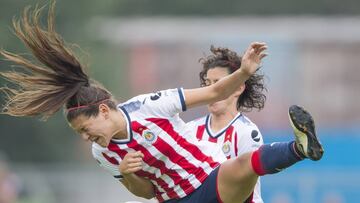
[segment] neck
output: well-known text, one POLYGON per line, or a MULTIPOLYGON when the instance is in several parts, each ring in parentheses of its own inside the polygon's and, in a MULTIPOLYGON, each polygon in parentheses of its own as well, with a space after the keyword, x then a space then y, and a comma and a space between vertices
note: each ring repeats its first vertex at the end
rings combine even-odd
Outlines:
POLYGON ((211 114, 210 126, 212 131, 214 132, 218 132, 219 131, 225 127, 235 118, 238 113, 237 111, 233 112, 228 112, 221 114, 211 114))
POLYGON ((123 114, 119 111, 117 111, 115 115, 115 120, 114 118, 115 126, 117 126, 117 129, 116 129, 114 134, 112 138, 115 139, 127 139, 129 135, 128 136, 127 127, 127 123, 123 114))

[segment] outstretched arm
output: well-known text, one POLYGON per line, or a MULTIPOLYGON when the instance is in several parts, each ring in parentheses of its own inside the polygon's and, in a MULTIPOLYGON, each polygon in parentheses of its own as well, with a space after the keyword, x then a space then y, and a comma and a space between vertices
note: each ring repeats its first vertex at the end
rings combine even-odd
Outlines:
POLYGON ((125 154, 124 160, 120 163, 119 170, 123 176, 123 178, 121 182, 130 192, 137 196, 142 197, 148 199, 155 197, 154 188, 153 184, 147 179, 140 177, 134 173, 142 169, 142 159, 144 155, 140 152, 129 152, 126 156, 125 154))
POLYGON ((231 94, 237 90, 240 85, 244 84, 247 79, 256 72, 260 65, 261 61, 267 55, 264 51, 268 48, 265 43, 254 42, 250 44, 242 58, 241 67, 233 73, 222 79, 212 85, 200 88, 184 90, 186 104, 187 108, 191 108, 197 106, 208 104, 228 98, 231 94))

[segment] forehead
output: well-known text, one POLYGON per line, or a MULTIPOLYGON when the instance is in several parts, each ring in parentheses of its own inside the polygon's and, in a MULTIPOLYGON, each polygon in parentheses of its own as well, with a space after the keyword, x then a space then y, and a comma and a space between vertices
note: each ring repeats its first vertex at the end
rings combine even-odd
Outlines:
POLYGON ((70 127, 76 130, 81 128, 86 125, 89 121, 90 118, 87 117, 83 115, 79 115, 70 122, 69 123, 70 127))
POLYGON ((214 67, 216 68, 212 68, 207 71, 207 75, 206 75, 208 79, 217 79, 222 78, 230 74, 227 68, 219 67, 214 67))

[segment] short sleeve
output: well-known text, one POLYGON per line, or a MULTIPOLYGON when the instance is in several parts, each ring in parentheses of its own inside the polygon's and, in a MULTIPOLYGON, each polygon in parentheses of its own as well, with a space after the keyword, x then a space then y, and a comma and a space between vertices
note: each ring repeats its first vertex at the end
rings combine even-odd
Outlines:
POLYGON ((150 111, 158 116, 162 116, 166 117, 171 116, 171 117, 183 111, 186 111, 185 99, 184 94, 183 88, 178 88, 174 89, 171 89, 159 91, 155 93, 151 94, 148 94, 148 96, 144 98, 143 103, 145 107, 148 111, 150 111))
POLYGON ((245 153, 254 151, 260 147, 262 144, 263 146, 263 139, 262 135, 256 125, 252 124, 254 125, 246 126, 247 127, 241 129, 237 129, 237 133, 239 138, 237 145, 238 149, 238 153, 237 156, 238 156, 245 153))

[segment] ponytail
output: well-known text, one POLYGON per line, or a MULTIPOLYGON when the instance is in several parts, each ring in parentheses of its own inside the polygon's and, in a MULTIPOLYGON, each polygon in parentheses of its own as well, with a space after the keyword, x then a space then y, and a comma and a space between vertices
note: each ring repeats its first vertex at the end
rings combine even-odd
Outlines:
POLYGON ((43 8, 35 7, 32 11, 29 7, 25 8, 22 17, 18 20, 13 18, 13 25, 16 36, 22 41, 31 52, 33 56, 39 63, 34 62, 16 54, 2 50, 0 52, 6 59, 16 64, 20 65, 23 71, 18 71, 0 72, 1 76, 15 85, 15 87, 3 87, 0 89, 5 95, 6 102, 1 113, 13 116, 41 116, 45 119, 52 115, 68 102, 68 100, 76 95, 82 87, 90 87, 89 77, 85 72, 85 68, 79 61, 60 36, 55 32, 54 19, 55 1, 53 1, 49 7, 47 23, 47 29, 43 29, 40 25, 39 19, 43 8))

